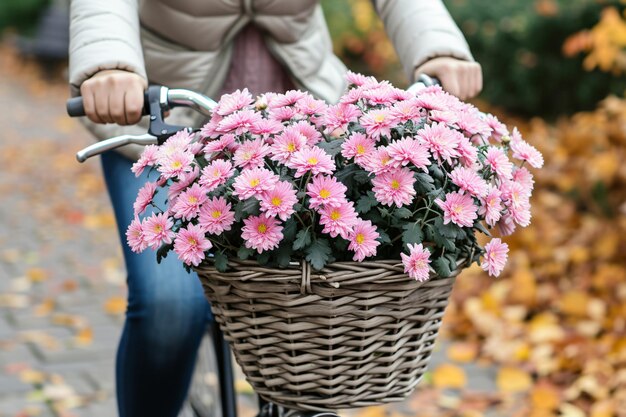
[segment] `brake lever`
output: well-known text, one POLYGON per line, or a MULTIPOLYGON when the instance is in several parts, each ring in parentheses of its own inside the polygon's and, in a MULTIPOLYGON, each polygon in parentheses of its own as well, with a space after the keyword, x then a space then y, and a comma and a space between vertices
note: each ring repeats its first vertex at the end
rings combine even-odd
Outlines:
POLYGON ((153 135, 149 134, 145 134, 141 135, 124 135, 112 138, 97 142, 77 152, 76 157, 77 160, 82 163, 91 157, 102 153, 128 144, 149 145, 159 143, 159 139, 153 135))

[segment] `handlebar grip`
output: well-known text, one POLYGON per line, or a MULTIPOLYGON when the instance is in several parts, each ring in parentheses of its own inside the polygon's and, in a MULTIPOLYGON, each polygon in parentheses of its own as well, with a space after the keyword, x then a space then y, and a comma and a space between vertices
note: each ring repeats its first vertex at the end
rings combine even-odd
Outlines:
MULTIPOLYGON (((71 117, 80 117, 86 115, 84 107, 83 98, 80 96, 79 96, 68 99, 66 103, 67 114, 71 117)), ((146 90, 144 97, 144 105, 142 111, 142 115, 146 115, 150 113, 147 103, 148 103, 148 93, 146 90)))
POLYGON ((85 111, 83 103, 83 98, 80 96, 68 99, 66 103, 67 114, 71 117, 76 117, 85 116, 85 111))

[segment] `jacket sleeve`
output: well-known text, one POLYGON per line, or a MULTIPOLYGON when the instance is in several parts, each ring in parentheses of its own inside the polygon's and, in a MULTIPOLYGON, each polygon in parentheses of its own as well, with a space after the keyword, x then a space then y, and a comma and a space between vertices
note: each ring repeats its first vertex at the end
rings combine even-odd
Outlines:
POLYGON ((137 0, 72 0, 70 9, 69 80, 73 96, 77 94, 82 83, 99 71, 109 69, 120 69, 136 73, 145 78, 146 74, 139 32, 139 21, 137 0))
POLYGON ((419 66, 432 58, 446 56, 470 61, 474 60, 464 37, 441 0, 373 0, 375 7, 396 50, 410 82, 414 82, 414 70, 419 66))

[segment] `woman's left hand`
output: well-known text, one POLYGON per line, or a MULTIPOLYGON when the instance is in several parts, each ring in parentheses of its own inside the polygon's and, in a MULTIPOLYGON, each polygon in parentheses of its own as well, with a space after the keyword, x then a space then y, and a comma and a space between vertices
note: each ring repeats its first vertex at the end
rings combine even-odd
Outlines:
POLYGON ((422 73, 440 80, 444 90, 458 97, 463 100, 469 99, 479 94, 483 87, 482 70, 480 64, 449 57, 438 57, 427 61, 416 69, 414 74, 416 80, 422 73))

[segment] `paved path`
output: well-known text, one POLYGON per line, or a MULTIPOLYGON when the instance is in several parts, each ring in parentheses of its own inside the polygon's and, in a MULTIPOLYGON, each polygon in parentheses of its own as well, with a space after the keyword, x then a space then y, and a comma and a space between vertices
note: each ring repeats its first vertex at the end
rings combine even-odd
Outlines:
MULTIPOLYGON (((74 152, 91 141, 77 123, 64 115, 67 86, 61 82, 48 83, 40 80, 34 66, 20 61, 3 48, 0 52, 0 135, 0 193, 2 200, 0 207, 0 370, 0 417, 31 416, 116 416, 114 396, 114 355, 122 324, 126 290, 121 254, 112 216, 96 160, 80 165, 74 159, 74 152)), ((194 385, 195 404, 211 405, 213 400, 209 386, 215 386, 215 379, 202 361, 194 385)), ((423 407, 420 401, 429 398, 426 390, 412 399, 393 407, 371 409, 361 412, 373 416, 397 413, 414 416, 423 407)), ((473 366, 468 368, 471 385, 486 392, 494 391, 493 370, 473 366)), ((241 414, 245 417, 253 415, 252 397, 242 389, 241 414)), ((194 416, 188 407, 181 415, 194 416)), ((439 353, 434 363, 446 360, 439 353)))

